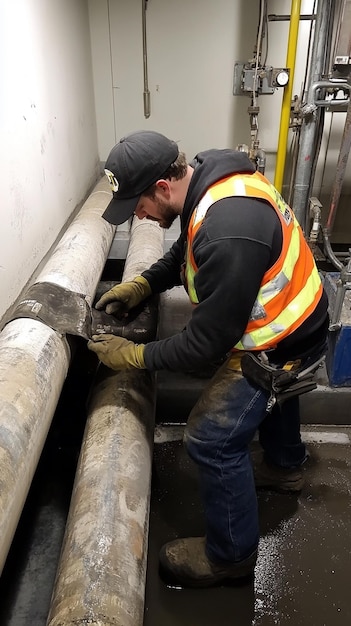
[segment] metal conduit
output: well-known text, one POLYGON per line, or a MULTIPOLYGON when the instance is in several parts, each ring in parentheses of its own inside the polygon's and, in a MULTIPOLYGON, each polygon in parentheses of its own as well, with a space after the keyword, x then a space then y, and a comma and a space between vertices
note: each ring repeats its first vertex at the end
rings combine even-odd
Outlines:
MULTIPOLYGON (((42 450, 67 373, 71 355, 66 337, 36 319, 16 319, 9 322, 0 334, 0 538, 0 570, 2 571, 42 450)), ((112 241, 114 229, 100 217, 110 198, 110 193, 105 192, 106 182, 100 182, 69 227, 39 278, 87 294, 87 299, 92 300, 112 241)))
MULTIPOLYGON (((100 365, 98 378, 94 386, 88 410, 88 417, 75 480, 68 519, 47 624, 51 626, 77 626, 85 624, 124 626, 141 626, 143 622, 146 572, 154 424, 155 377, 147 371, 114 372, 100 365)), ((122 281, 131 280, 163 255, 163 230, 152 221, 135 218, 132 225, 129 247, 122 281)))
POLYGON ((343 134, 339 153, 334 182, 331 195, 330 206, 326 226, 326 233, 329 238, 331 235, 336 215, 339 202, 346 169, 347 164, 351 147, 351 97, 348 106, 344 126, 343 134))
POLYGON ((318 124, 317 108, 314 102, 314 91, 313 86, 316 81, 319 81, 324 70, 325 60, 325 52, 327 43, 329 23, 332 9, 332 5, 331 0, 321 0, 318 6, 313 43, 313 48, 310 74, 305 107, 306 116, 304 117, 301 129, 299 154, 296 169, 294 192, 294 197, 292 207, 298 221, 304 231, 306 227, 306 218, 314 159, 316 158, 315 149, 318 124))

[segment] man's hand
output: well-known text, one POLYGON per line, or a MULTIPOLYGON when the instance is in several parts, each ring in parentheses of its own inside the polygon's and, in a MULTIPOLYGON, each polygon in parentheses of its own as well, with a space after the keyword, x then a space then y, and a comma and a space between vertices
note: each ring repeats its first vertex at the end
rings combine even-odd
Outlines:
POLYGON ((96 353, 99 359, 108 367, 114 370, 139 369, 145 369, 144 357, 143 356, 145 344, 136 344, 124 338, 118 336, 107 334, 100 335, 93 335, 92 339, 87 343, 89 349, 96 353))
POLYGON ((141 276, 137 276, 134 280, 118 284, 103 294, 95 306, 96 309, 105 309, 107 314, 113 314, 122 315, 127 313, 131 309, 138 305, 144 299, 151 295, 151 289, 147 280, 141 276))

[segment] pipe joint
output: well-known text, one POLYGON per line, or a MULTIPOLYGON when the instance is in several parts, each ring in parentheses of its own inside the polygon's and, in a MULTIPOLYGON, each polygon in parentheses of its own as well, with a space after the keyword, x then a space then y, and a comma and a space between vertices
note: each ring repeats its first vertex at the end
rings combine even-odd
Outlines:
POLYGON ((71 291, 61 286, 46 282, 33 284, 27 292, 25 298, 17 306, 11 319, 28 318, 40 321, 62 335, 69 334, 81 336, 87 339, 91 336, 91 311, 85 295, 71 291))

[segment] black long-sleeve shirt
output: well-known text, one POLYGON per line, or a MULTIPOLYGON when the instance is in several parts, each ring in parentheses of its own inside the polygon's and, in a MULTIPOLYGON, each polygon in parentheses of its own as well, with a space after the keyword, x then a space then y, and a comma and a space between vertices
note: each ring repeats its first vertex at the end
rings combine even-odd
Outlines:
MULTIPOLYGON (((218 201, 210 207, 194 239, 193 251, 198 270, 194 281, 199 303, 194 309, 190 319, 183 331, 173 336, 148 344, 145 349, 144 356, 146 367, 151 370, 164 369, 178 371, 202 370, 205 364, 220 361, 241 338, 245 330, 265 272, 275 263, 281 251, 282 243, 282 232, 279 219, 271 205, 255 198, 235 196, 218 201)), ((181 218, 181 235, 165 256, 143 273, 154 293, 160 293, 181 283, 180 275, 184 257, 188 222, 201 197, 213 183, 233 173, 250 173, 255 170, 246 155, 240 152, 229 150, 209 150, 196 156, 191 164, 194 168, 181 218)), ((294 358, 315 345, 325 333, 327 314, 327 298, 324 292, 316 309, 300 328, 280 342, 275 352, 278 358, 294 358)))

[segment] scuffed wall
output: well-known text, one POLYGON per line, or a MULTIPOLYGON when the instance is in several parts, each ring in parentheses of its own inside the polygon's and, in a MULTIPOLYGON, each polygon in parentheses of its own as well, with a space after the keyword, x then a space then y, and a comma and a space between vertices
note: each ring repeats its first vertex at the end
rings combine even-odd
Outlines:
POLYGON ((89 21, 86 0, 3 0, 0 5, 0 79, 1 83, 0 116, 1 143, 0 148, 0 210, 1 218, 0 241, 0 320, 18 296, 78 206, 83 202, 99 173, 99 165, 92 74, 89 21))

